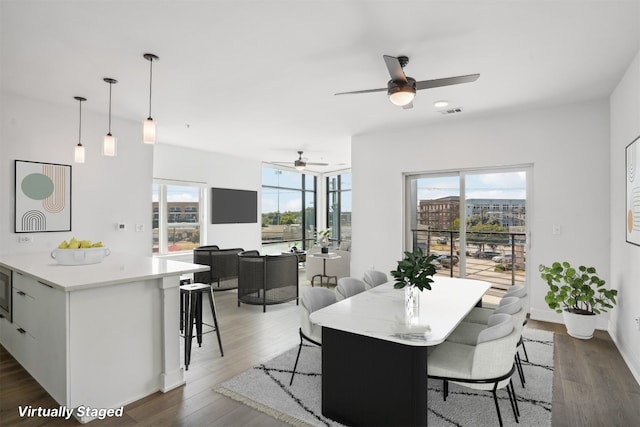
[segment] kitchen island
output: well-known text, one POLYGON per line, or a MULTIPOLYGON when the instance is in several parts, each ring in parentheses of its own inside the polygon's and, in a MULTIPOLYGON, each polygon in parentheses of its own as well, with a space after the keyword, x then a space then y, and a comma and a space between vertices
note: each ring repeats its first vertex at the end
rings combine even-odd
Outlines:
MULTIPOLYGON (((60 405, 68 409, 87 408, 105 409, 118 408, 160 390, 166 392, 185 383, 184 368, 180 360, 179 314, 179 281, 181 275, 208 270, 208 266, 135 255, 113 253, 98 264, 73 266, 58 265, 48 252, 29 254, 0 255, 0 264, 13 272, 13 302, 12 319, 0 318, 0 342, 60 405)), ((74 415, 83 423, 95 418, 87 411, 75 410, 74 415)))

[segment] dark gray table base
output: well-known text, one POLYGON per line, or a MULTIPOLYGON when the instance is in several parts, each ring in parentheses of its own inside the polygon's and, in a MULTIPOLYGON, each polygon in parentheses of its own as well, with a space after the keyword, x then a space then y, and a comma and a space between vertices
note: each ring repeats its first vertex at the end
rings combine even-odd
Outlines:
POLYGON ((322 331, 322 414, 327 417, 346 425, 407 426, 421 426, 427 424, 427 347, 409 346, 324 327, 322 331))

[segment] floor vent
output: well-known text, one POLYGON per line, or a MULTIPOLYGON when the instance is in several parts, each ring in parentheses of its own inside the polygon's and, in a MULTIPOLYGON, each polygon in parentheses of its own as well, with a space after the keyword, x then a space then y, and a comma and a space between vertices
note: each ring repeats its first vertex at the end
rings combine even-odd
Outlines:
POLYGON ((439 110, 440 113, 444 115, 459 113, 463 112, 461 107, 456 107, 458 108, 454 108, 443 110, 439 110))

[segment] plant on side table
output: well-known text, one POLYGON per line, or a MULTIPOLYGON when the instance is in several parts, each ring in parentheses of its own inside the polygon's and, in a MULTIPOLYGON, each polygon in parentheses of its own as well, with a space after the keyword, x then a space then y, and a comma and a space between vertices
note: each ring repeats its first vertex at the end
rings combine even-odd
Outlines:
POLYGON ((321 252, 324 253, 328 253, 328 248, 330 241, 331 232, 331 228, 327 228, 329 229, 321 230, 317 230, 316 233, 316 240, 317 244, 321 247, 321 252))
POLYGON ((594 267, 579 266, 576 270, 567 262, 555 262, 549 267, 540 264, 539 269, 542 279, 546 281, 549 287, 545 300, 550 308, 563 315, 568 334, 576 338, 589 339, 593 336, 596 324, 597 315, 612 308, 616 303, 617 290, 605 288, 606 282, 599 277, 594 267))

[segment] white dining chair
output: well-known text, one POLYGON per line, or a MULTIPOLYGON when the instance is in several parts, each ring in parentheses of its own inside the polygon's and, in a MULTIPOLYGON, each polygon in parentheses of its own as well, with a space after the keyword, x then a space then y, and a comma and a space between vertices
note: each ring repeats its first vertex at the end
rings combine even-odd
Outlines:
POLYGON ((335 289, 336 296, 338 301, 345 299, 357 294, 366 290, 366 286, 364 282, 358 278, 350 277, 346 277, 338 279, 337 286, 335 289))
POLYGON ((363 276, 363 279, 368 290, 369 289, 375 287, 387 282, 388 280, 386 273, 376 270, 366 270, 363 276))
POLYGON ((446 341, 436 346, 429 354, 427 361, 427 374, 429 379, 443 380, 443 397, 445 401, 448 395, 450 382, 474 389, 491 391, 498 416, 499 426, 503 425, 502 417, 497 396, 497 389, 506 389, 516 422, 518 422, 519 412, 517 404, 517 399, 511 378, 516 369, 514 359, 519 333, 515 326, 513 316, 505 313, 496 313, 490 317, 486 328, 479 333, 474 345, 464 344, 450 341, 446 341))
POLYGON ((336 302, 336 293, 330 289, 324 288, 308 288, 303 291, 301 302, 299 306, 300 328, 299 327, 300 343, 296 359, 291 376, 290 385, 292 385, 304 341, 320 346, 322 341, 322 330, 321 326, 314 324, 309 317, 313 312, 336 302))

